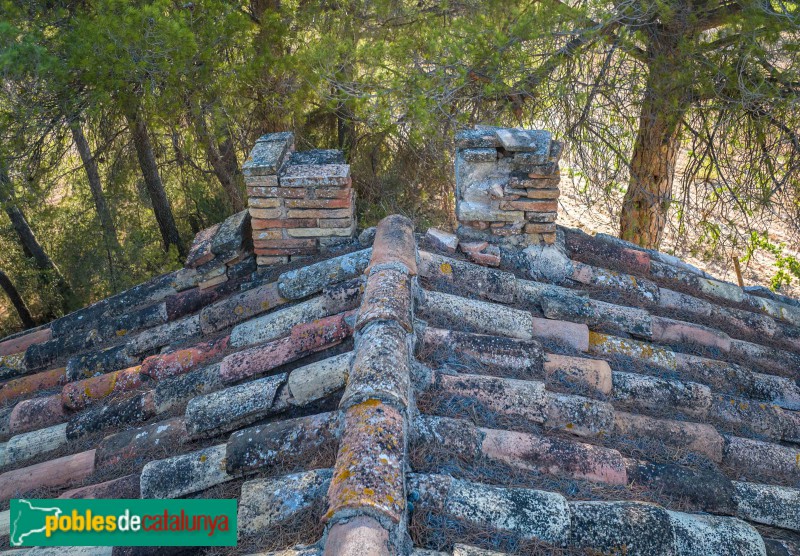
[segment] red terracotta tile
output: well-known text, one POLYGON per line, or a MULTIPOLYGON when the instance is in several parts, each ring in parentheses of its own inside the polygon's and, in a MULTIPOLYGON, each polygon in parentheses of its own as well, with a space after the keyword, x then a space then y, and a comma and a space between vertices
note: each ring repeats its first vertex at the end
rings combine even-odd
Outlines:
POLYGON ((652 337, 655 342, 670 344, 692 343, 717 348, 727 353, 731 348, 731 338, 726 334, 720 331, 700 325, 657 316, 652 316, 652 337))
POLYGON ((401 520, 405 507, 403 458, 404 446, 404 427, 403 416, 394 408, 375 400, 369 400, 352 407, 346 411, 344 433, 340 444, 333 476, 328 493, 329 509, 324 519, 328 520, 344 510, 369 510, 379 512, 397 523, 401 520))
POLYGON ((26 350, 29 346, 46 342, 52 338, 52 330, 48 327, 43 329, 28 333, 15 338, 0 342, 0 356, 4 356, 22 352, 26 350))
POLYGON ((93 401, 105 398, 115 393, 123 392, 135 389, 142 384, 142 380, 139 366, 113 372, 66 384, 62 390, 61 401, 65 408, 73 410, 79 410, 87 406, 93 401))
POLYGON ((66 421, 67 417, 63 408, 60 393, 51 396, 26 400, 18 403, 11 412, 9 419, 9 429, 12 434, 17 434, 51 426, 66 421))
POLYGON ((401 263, 406 267, 411 275, 417 275, 416 250, 416 244, 413 232, 413 225, 408 218, 398 215, 393 215, 385 218, 378 225, 374 242, 371 260, 368 270, 376 266, 388 263, 401 263))
POLYGON ((61 487, 81 480, 94 473, 94 466, 95 450, 82 452, 7 472, 0 475, 0 499, 16 498, 25 493, 44 487, 61 487))
POLYGON ((57 369, 49 370, 6 382, 0 389, 0 405, 4 403, 33 394, 40 391, 49 389, 66 382, 65 368, 59 368, 57 369))
POLYGON ((200 365, 221 355, 228 347, 230 335, 221 338, 201 343, 194 346, 169 353, 156 355, 147 358, 142 362, 141 373, 156 380, 161 380, 168 377, 186 373, 196 368, 200 365))
POLYGON ((323 556, 387 556, 391 555, 388 545, 388 533, 375 519, 365 516, 358 516, 348 521, 335 524, 328 533, 323 556))

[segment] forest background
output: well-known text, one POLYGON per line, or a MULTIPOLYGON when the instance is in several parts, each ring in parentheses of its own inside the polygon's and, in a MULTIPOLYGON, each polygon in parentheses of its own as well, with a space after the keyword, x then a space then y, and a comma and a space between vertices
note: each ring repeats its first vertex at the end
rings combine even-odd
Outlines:
POLYGON ((420 228, 453 226, 452 140, 455 130, 478 123, 549 129, 569 146, 562 164, 561 223, 614 233, 639 244, 672 252, 726 276, 734 254, 741 258, 748 277, 790 294, 800 293, 800 6, 783 0, 534 0, 530 1, 280 0, 225 1, 219 0, 0 0, 0 289, 0 335, 47 320, 178 267, 195 233, 247 206, 240 166, 259 134, 294 130, 299 148, 340 148, 352 166, 361 227, 370 226, 389 212, 410 215, 420 228))

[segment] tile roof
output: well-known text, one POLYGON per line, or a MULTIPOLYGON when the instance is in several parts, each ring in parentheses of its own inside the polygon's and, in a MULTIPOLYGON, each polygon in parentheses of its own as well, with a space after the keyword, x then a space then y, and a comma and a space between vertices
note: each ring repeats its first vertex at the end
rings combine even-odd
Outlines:
MULTIPOLYGON (((0 341, 0 508, 0 547, 8 550, 8 500, 13 497, 236 497, 239 503, 239 553, 294 555, 417 555, 490 556, 498 554, 753 555, 800 554, 800 303, 765 291, 724 283, 664 253, 646 250, 611 237, 560 228, 554 245, 501 250, 497 269, 470 262, 445 233, 416 236, 406 217, 384 218, 369 245, 353 241, 320 257, 256 271, 245 212, 198 235, 185 267, 27 333, 0 341)), ((60 549, 63 554, 150 554, 156 549, 60 549)))

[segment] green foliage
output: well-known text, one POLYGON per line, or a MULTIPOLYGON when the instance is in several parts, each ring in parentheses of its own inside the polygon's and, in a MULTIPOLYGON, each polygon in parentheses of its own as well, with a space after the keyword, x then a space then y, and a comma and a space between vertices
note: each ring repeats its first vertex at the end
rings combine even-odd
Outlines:
POLYGON ((785 253, 786 244, 782 243, 776 244, 770 241, 767 233, 759 233, 754 231, 751 234, 746 256, 742 260, 746 262, 752 258, 758 250, 764 250, 773 256, 776 260, 775 265, 776 271, 770 281, 770 288, 776 291, 785 286, 791 285, 795 281, 800 281, 800 260, 792 255, 785 253))

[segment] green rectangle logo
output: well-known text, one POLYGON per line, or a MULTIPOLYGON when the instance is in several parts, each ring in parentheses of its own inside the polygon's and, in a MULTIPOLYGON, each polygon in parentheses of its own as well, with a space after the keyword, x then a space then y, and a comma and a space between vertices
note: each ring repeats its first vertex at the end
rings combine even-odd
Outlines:
POLYGON ((46 546, 235 546, 237 542, 237 501, 233 499, 26 499, 12 499, 10 506, 10 544, 15 547, 46 546))

